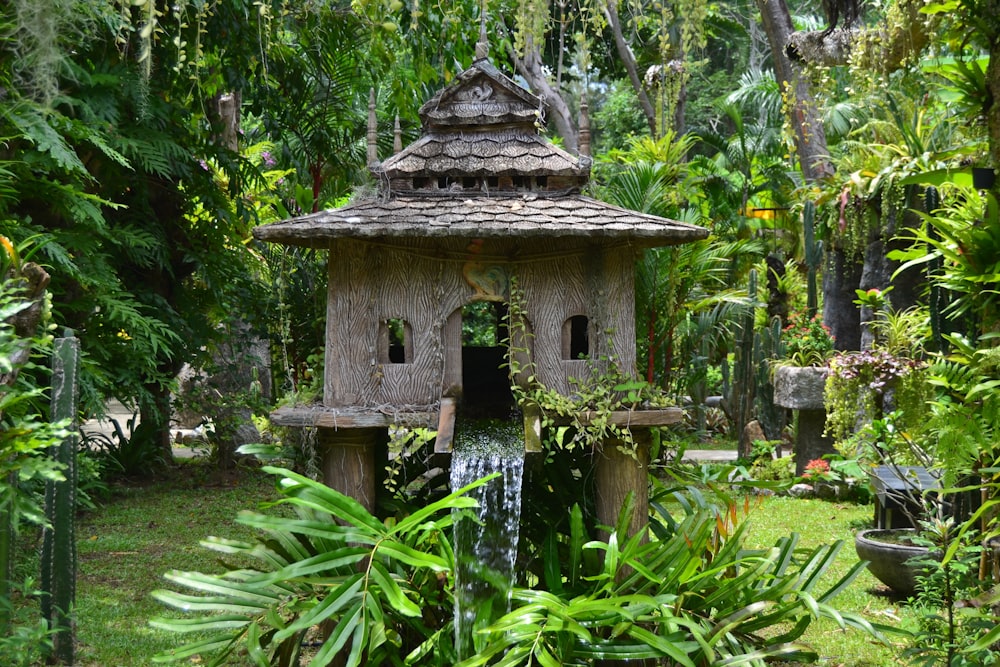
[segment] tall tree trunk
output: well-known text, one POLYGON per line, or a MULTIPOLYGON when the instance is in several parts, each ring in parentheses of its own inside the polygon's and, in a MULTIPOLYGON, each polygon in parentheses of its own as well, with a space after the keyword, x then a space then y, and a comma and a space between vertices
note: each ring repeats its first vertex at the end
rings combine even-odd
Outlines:
MULTIPOLYGON (((229 469, 234 462, 237 448, 242 445, 261 442, 261 435, 253 421, 249 401, 254 395, 252 388, 256 382, 270 377, 270 361, 267 343, 254 333, 241 313, 232 313, 231 320, 224 323, 225 327, 212 353, 213 372, 207 383, 210 389, 217 392, 221 399, 215 407, 215 414, 210 416, 215 422, 215 435, 213 439, 216 461, 221 469, 229 469)), ((217 142, 233 153, 239 152, 240 94, 226 94, 218 98, 215 124, 218 129, 216 137, 217 142)), ((321 181, 321 162, 317 162, 313 171, 314 213, 318 207, 321 181)))
MULTIPOLYGON (((993 0, 988 4, 992 6, 987 15, 992 16, 993 34, 988 36, 990 57, 986 73, 986 85, 990 94, 989 98, 991 102, 986 111, 989 145, 993 169, 1000 169, 1000 26, 994 24, 1000 23, 1000 0, 993 0)), ((1000 197, 1000 178, 994 182, 993 193, 1000 197)))
MULTIPOLYGON (((810 182, 830 177, 834 174, 821 117, 815 103, 807 80, 799 73, 798 68, 790 59, 788 46, 793 30, 790 14, 785 0, 756 0, 771 48, 776 77, 782 90, 792 95, 791 124, 795 133, 796 149, 804 179, 810 182)), ((827 246, 827 259, 823 282, 824 298, 823 318, 836 340, 838 349, 857 349, 861 336, 859 313, 853 302, 862 272, 861 262, 831 241, 827 246)))
MULTIPOLYGON (((172 398, 170 389, 162 383, 157 382, 145 386, 150 400, 140 402, 139 409, 139 423, 144 427, 140 437, 148 437, 152 439, 151 446, 159 453, 159 457, 163 464, 170 464, 174 461, 170 425, 170 421, 172 398)), ((175 376, 180 370, 180 364, 169 363, 169 370, 163 372, 175 376)))
POLYGON ((790 14, 785 0, 756 0, 771 48, 776 77, 782 91, 792 94, 791 121, 796 137, 796 149, 804 178, 809 182, 833 175, 834 169, 831 162, 821 117, 812 96, 809 84, 788 57, 786 48, 793 30, 790 14))
POLYGON ((511 55, 519 72, 528 82, 535 93, 541 97, 549 117, 555 125, 556 131, 563 140, 565 149, 569 152, 574 154, 578 152, 579 142, 578 128, 573 119, 568 105, 560 92, 551 85, 543 70, 540 51, 533 38, 529 38, 525 46, 525 54, 520 57, 512 51, 511 55))
POLYGON ((635 56, 624 36, 618 12, 618 0, 607 0, 603 7, 605 16, 614 38, 618 54, 622 61, 651 131, 651 134, 655 137, 660 135, 657 126, 655 109, 643 87, 642 79, 639 75, 635 56))

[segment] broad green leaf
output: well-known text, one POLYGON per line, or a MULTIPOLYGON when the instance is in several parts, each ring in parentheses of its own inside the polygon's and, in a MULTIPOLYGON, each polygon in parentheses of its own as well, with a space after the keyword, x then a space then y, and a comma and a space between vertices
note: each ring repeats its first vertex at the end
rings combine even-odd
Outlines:
POLYGON ((680 635, 676 634, 670 638, 653 633, 641 626, 635 625, 629 629, 629 635, 655 649, 675 662, 686 667, 694 667, 689 655, 695 651, 695 645, 691 642, 683 642, 680 635))
POLYGON ((304 560, 291 563, 278 571, 265 575, 260 578, 262 582, 270 584, 281 580, 304 579, 321 572, 326 577, 345 576, 348 572, 353 571, 350 566, 363 562, 369 556, 369 549, 362 547, 345 547, 331 552, 322 553, 304 560))
POLYGON ((575 588, 578 582, 581 560, 583 556, 583 552, 585 536, 585 531, 582 511, 579 505, 575 503, 570 512, 570 538, 568 547, 569 553, 569 570, 568 575, 571 586, 575 588))
POLYGON ((168 650, 153 657, 153 661, 159 663, 173 662, 190 658, 204 654, 211 654, 226 649, 233 649, 233 634, 225 634, 190 643, 177 648, 168 650))
POLYGON ((207 575, 197 572, 170 571, 163 576, 170 581, 192 589, 232 596, 238 600, 249 603, 258 602, 265 604, 273 604, 278 600, 278 596, 274 593, 257 584, 234 581, 211 575, 207 575))
POLYGON ((375 554, 393 559, 413 567, 429 569, 436 572, 448 571, 450 567, 444 559, 436 555, 414 549, 402 543, 389 540, 383 540, 376 545, 375 554))
POLYGON ((341 521, 347 522, 359 527, 366 527, 379 535, 385 532, 384 524, 368 512, 358 501, 335 490, 321 483, 287 469, 265 466, 263 470, 270 474, 278 475, 282 478, 279 483, 286 498, 282 502, 298 503, 337 517, 341 521), (310 493, 300 493, 304 489, 310 493))
POLYGON ((443 498, 419 509, 398 522, 390 534, 399 535, 408 533, 429 519, 436 514, 447 514, 453 509, 473 508, 479 505, 474 499, 467 496, 468 492, 483 485, 497 477, 501 473, 493 473, 449 494, 443 498))
POLYGON ((212 536, 198 542, 199 544, 207 549, 226 554, 240 554, 252 551, 255 546, 248 542, 228 539, 212 536))
POLYGON ((252 660, 255 667, 271 667, 271 664, 262 646, 260 628, 256 622, 250 625, 247 630, 246 642, 247 648, 247 655, 252 660))
POLYGON ((250 620, 245 615, 223 615, 222 614, 191 618, 168 618, 160 617, 152 619, 149 624, 154 627, 180 633, 210 631, 230 630, 240 628, 249 624, 250 620))
POLYGON ((298 632, 305 630, 330 618, 347 605, 360 605, 358 595, 365 583, 363 573, 355 573, 353 576, 340 583, 338 587, 327 595, 317 604, 278 633, 275 638, 278 641, 282 641, 298 632))
POLYGON ((962 649, 961 653, 973 653, 993 648, 1000 639, 1000 624, 997 624, 970 645, 962 649))
POLYGON ((151 596, 157 600, 169 606, 184 612, 199 611, 211 611, 225 613, 233 613, 256 614, 269 606, 262 602, 252 604, 244 600, 237 601, 227 596, 211 596, 187 595, 161 589, 152 591, 151 596))
POLYGON ((546 589, 558 594, 564 593, 563 577, 560 569, 559 554, 559 545, 557 533, 554 529, 550 529, 545 538, 542 549, 543 551, 543 575, 546 589))
POLYGON ((805 663, 813 663, 818 657, 814 651, 805 646, 792 644, 765 648, 752 651, 745 654, 724 659, 714 664, 720 667, 733 667, 746 664, 755 663, 771 658, 783 658, 790 662, 797 661, 805 663))
POLYGON ((717 621, 710 634, 708 641, 710 645, 714 644, 721 640, 724 635, 739 626, 744 619, 759 614, 767 608, 767 602, 755 602, 736 611, 717 621))
POLYGON ((336 524, 331 517, 329 520, 292 519, 287 517, 273 516, 247 511, 238 513, 237 521, 244 525, 274 533, 278 536, 288 533, 305 535, 335 542, 367 544, 372 544, 381 538, 380 534, 369 531, 364 528, 336 524))
POLYGON ((554 657, 543 642, 538 642, 535 647, 535 651, 533 652, 533 656, 541 667, 562 667, 562 662, 554 657))
POLYGON ((373 581, 380 587, 382 594, 393 608, 406 616, 417 617, 421 616, 421 609, 408 597, 404 594, 395 580, 381 562, 373 561, 370 566, 370 573, 373 581))
POLYGON ((310 667, 324 667, 330 663, 352 638, 356 637, 356 633, 364 624, 362 609, 364 603, 360 600, 356 600, 352 606, 347 610, 323 645, 310 662, 310 667))
POLYGON ((357 667, 361 665, 361 661, 364 650, 368 648, 368 643, 365 638, 368 636, 369 624, 367 621, 356 624, 350 641, 351 649, 346 662, 346 667, 357 667))

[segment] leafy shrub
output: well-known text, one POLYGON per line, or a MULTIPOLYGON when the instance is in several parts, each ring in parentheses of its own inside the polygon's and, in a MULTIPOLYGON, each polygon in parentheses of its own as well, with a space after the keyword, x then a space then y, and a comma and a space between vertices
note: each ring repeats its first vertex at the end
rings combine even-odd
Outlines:
POLYGON ((574 508, 570 533, 564 543, 551 545, 543 590, 520 588, 513 592, 514 609, 495 624, 481 642, 478 655, 460 664, 466 667, 489 664, 586 664, 594 660, 666 659, 677 665, 765 664, 767 658, 810 659, 815 657, 807 647, 795 643, 814 618, 823 617, 877 634, 864 619, 839 613, 828 604, 863 568, 861 564, 824 591, 818 590, 821 576, 835 558, 842 544, 799 550, 797 536, 785 537, 770 549, 752 550, 744 548, 745 523, 740 522, 736 504, 720 507, 705 500, 699 492, 689 489, 677 492, 663 490, 653 503, 652 540, 646 541, 643 535, 625 536, 632 509, 624 508, 615 531, 605 540, 586 540, 580 511, 574 508), (679 520, 666 510, 666 502, 679 507, 679 520))
POLYGON ((771 549, 747 549, 735 504, 718 507, 696 491, 661 491, 653 501, 652 539, 625 535, 632 508, 623 509, 617 528, 604 539, 590 539, 580 507, 573 506, 566 532, 551 532, 540 546, 546 556, 540 577, 528 577, 512 590, 512 610, 475 637, 477 655, 458 663, 455 656, 453 614, 454 560, 449 535, 455 516, 475 504, 463 494, 485 479, 399 519, 378 520, 351 499, 321 484, 281 468, 264 468, 280 478, 281 504, 293 507, 297 518, 246 512, 238 520, 263 531, 264 537, 252 543, 210 538, 203 545, 242 560, 223 575, 171 571, 166 578, 194 594, 159 590, 154 597, 176 609, 199 614, 192 618, 157 618, 153 626, 182 633, 199 633, 194 640, 157 658, 161 663, 200 656, 213 666, 237 657, 257 665, 329 665, 339 654, 346 665, 429 664, 473 666, 488 664, 581 664, 586 661, 667 658, 680 665, 762 664, 769 657, 808 658, 811 651, 796 642, 814 618, 824 617, 876 634, 865 620, 835 611, 829 603, 865 567, 860 563, 841 579, 821 591, 820 581, 842 544, 800 550, 795 536, 782 539, 771 549), (302 645, 315 645, 315 652, 306 656, 302 645), (681 516, 676 518, 665 508, 668 502, 681 516))
POLYGON ((821 320, 818 315, 810 318, 800 313, 794 313, 788 317, 788 322, 782 331, 782 337, 786 358, 791 365, 800 367, 817 366, 825 366, 827 362, 834 352, 834 340, 829 329, 821 320))
POLYGON ((141 475, 163 464, 163 453, 156 439, 156 427, 148 424, 136 423, 136 417, 127 420, 125 428, 115 419, 109 419, 114 431, 112 435, 97 433, 88 435, 86 448, 97 457, 100 469, 112 476, 119 475, 124 476, 141 475))
POLYGON ((474 506, 474 500, 462 496, 464 488, 397 521, 378 521, 355 500, 313 480, 281 468, 263 468, 278 477, 282 497, 276 504, 291 505, 297 518, 242 512, 238 522, 260 529, 266 536, 254 543, 208 538, 203 546, 256 564, 255 568, 243 564, 222 575, 172 571, 165 578, 196 593, 192 595, 163 590, 154 592, 155 598, 176 609, 208 613, 195 618, 161 618, 151 621, 154 626, 181 633, 204 632, 198 639, 156 658, 160 662, 182 660, 197 655, 212 656, 208 664, 218 665, 242 651, 254 665, 299 666, 303 643, 315 643, 319 648, 305 663, 317 667, 329 664, 339 652, 346 652, 348 665, 377 665, 404 656, 415 660, 431 651, 442 664, 453 664, 451 623, 453 555, 445 532, 453 520, 451 511, 474 506))
POLYGON ((41 664, 42 659, 50 653, 53 644, 52 635, 56 632, 50 629, 47 621, 38 614, 37 600, 27 600, 40 597, 43 593, 37 590, 33 579, 29 578, 21 582, 11 583, 12 596, 0 596, 0 612, 10 623, 8 631, 0 636, 0 663, 12 667, 28 667, 41 664))
POLYGON ((948 519, 923 521, 917 543, 929 549, 928 555, 910 562, 919 566, 917 578, 917 595, 912 601, 913 608, 917 613, 916 626, 908 639, 909 646, 903 653, 914 665, 944 664, 953 667, 980 665, 994 665, 1000 662, 1000 655, 996 643, 998 633, 996 608, 999 593, 978 575, 983 548, 980 536, 973 531, 964 532, 961 525, 948 519))
POLYGON ((830 361, 830 374, 827 378, 824 397, 827 414, 826 431, 838 443, 849 439, 863 423, 882 419, 891 413, 896 415, 896 428, 916 434, 925 425, 924 408, 931 395, 926 365, 923 361, 893 354, 880 349, 838 353, 830 361))
MULTIPOLYGON (((44 311, 44 296, 27 294, 21 274, 28 266, 19 263, 17 254, 8 240, 0 235, 0 244, 6 252, 0 252, 0 663, 15 665, 28 664, 36 655, 46 653, 51 646, 51 637, 46 620, 40 617, 35 605, 19 606, 14 604, 14 594, 19 587, 11 580, 16 560, 21 556, 15 548, 14 538, 25 523, 43 526, 48 523, 42 507, 42 490, 46 481, 65 481, 64 466, 49 455, 49 450, 68 436, 67 421, 53 422, 47 419, 47 400, 39 379, 47 376, 31 362, 31 355, 43 355, 51 349, 51 336, 37 335, 46 313, 35 310, 40 306, 44 311)), ((24 597, 35 595, 30 581, 20 587, 24 597)))

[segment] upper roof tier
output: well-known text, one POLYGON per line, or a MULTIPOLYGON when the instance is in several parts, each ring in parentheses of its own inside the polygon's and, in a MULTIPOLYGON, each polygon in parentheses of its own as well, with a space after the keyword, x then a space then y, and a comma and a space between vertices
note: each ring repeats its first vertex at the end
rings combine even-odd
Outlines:
MULTIPOLYGON (((581 187, 589 178, 590 157, 577 158, 554 145, 539 133, 542 117, 542 100, 514 82, 485 59, 479 59, 420 108, 424 133, 422 137, 396 155, 373 167, 375 174, 383 174, 393 191, 451 188, 452 182, 436 182, 441 177, 553 176, 558 178, 558 188, 581 187)), ((480 181, 477 185, 486 192, 490 187, 489 181, 480 181)))
POLYGON ((421 107, 419 114, 426 131, 465 127, 481 128, 499 125, 521 125, 536 130, 535 123, 539 121, 542 109, 541 100, 505 75, 484 57, 476 61, 421 107))
POLYGON ((706 237, 708 232, 700 227, 616 207, 578 194, 589 178, 590 156, 572 156, 538 133, 542 123, 542 101, 502 73, 485 58, 480 58, 420 108, 424 135, 382 163, 370 164, 379 186, 377 195, 334 210, 325 211, 255 228, 254 237, 266 241, 322 247, 333 238, 375 238, 454 237, 458 238, 597 237, 605 244, 615 239, 643 246, 673 245, 706 237))

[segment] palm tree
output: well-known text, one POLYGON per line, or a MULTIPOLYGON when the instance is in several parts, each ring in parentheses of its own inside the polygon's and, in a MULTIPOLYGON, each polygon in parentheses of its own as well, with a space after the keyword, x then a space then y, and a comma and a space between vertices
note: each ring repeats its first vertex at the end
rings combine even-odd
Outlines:
MULTIPOLYGON (((761 253, 761 244, 757 241, 720 242, 717 238, 676 246, 646 250, 636 266, 636 297, 637 329, 642 332, 638 353, 645 358, 645 379, 666 388, 676 381, 674 372, 679 365, 675 359, 679 327, 687 318, 712 313, 715 327, 720 327, 731 313, 729 306, 744 301, 743 297, 727 287, 732 278, 733 259, 740 255, 761 253)), ((657 215, 685 219, 690 222, 698 222, 698 214, 687 207, 687 164, 683 158, 693 145, 694 138, 689 135, 678 137, 669 132, 658 140, 646 138, 633 140, 629 151, 613 156, 624 167, 611 177, 601 193, 608 201, 627 208, 657 215)))

